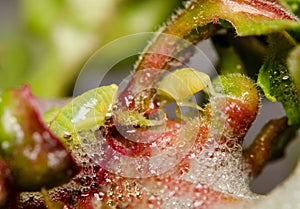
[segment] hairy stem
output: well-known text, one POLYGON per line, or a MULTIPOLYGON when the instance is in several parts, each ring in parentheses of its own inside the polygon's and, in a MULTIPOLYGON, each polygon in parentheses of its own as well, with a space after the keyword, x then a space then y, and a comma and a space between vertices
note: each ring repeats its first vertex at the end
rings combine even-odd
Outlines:
POLYGON ((262 170, 265 164, 270 161, 276 160, 284 155, 284 151, 287 145, 292 139, 296 129, 290 126, 288 126, 288 122, 287 117, 282 117, 284 118, 270 120, 262 129, 259 134, 254 141, 248 148, 244 150, 243 157, 245 161, 250 167, 250 176, 254 177, 258 175, 262 170))

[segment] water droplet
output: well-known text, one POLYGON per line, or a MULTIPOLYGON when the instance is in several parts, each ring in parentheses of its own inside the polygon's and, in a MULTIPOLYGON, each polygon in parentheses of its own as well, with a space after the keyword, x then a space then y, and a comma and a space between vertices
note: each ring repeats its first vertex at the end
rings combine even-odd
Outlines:
POLYGON ((283 76, 282 80, 284 80, 284 81, 289 79, 289 76, 287 75, 285 76, 283 76))
POLYGON ((111 200, 109 200, 106 204, 111 207, 112 207, 116 204, 111 200))
POLYGON ((64 132, 63 138, 64 136, 65 139, 69 139, 71 136, 72 135, 68 132, 64 132))
POLYGON ((87 176, 84 176, 81 178, 81 182, 80 182, 82 186, 89 186, 90 185, 92 180, 91 177, 87 176))
POLYGON ((89 194, 89 189, 85 187, 81 188, 81 196, 84 197, 88 196, 89 194))

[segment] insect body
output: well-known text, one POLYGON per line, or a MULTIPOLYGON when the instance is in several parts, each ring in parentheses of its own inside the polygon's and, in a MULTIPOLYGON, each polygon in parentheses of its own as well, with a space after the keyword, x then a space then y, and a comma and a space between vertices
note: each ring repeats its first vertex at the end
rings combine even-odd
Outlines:
POLYGON ((165 117, 163 117, 163 114, 166 115, 165 111, 161 109, 168 103, 176 102, 177 107, 175 111, 177 117, 183 119, 188 119, 181 112, 180 107, 187 107, 203 111, 203 109, 196 103, 192 101, 193 95, 198 92, 204 90, 207 94, 212 95, 216 94, 213 87, 209 76, 202 72, 195 70, 191 68, 183 68, 168 74, 159 81, 155 87, 156 90, 155 103, 159 104, 160 113, 160 117, 153 120, 150 119, 149 115, 145 116, 143 112, 136 111, 132 110, 130 111, 122 110, 114 112, 114 118, 119 125, 130 125, 142 127, 147 127, 160 126, 164 124, 165 117))
POLYGON ((184 106, 193 107, 203 111, 201 107, 191 101, 192 96, 196 93, 203 90, 210 95, 214 95, 216 94, 212 86, 211 80, 208 75, 202 72, 195 70, 191 68, 183 68, 169 74, 165 77, 159 82, 158 87, 159 93, 158 98, 161 102, 162 105, 175 101, 178 106, 184 106))

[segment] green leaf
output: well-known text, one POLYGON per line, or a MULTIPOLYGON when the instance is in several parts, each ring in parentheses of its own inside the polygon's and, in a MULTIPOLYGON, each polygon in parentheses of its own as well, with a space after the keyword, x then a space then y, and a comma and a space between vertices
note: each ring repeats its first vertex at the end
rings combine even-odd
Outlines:
POLYGON ((112 103, 118 88, 113 84, 109 86, 103 86, 89 91, 77 97, 70 102, 62 108, 60 112, 52 122, 50 122, 50 129, 64 142, 67 147, 72 149, 72 147, 76 145, 80 145, 81 141, 81 137, 79 137, 78 132, 84 130, 95 130, 105 123, 105 119, 107 114, 111 108, 112 103))
POLYGON ((270 101, 274 102, 278 101, 282 103, 286 113, 288 117, 288 124, 298 126, 300 125, 300 103, 297 94, 297 90, 294 81, 291 76, 288 70, 287 63, 287 57, 289 52, 296 44, 289 34, 285 32, 271 34, 269 37, 270 50, 269 55, 266 61, 260 70, 257 83, 262 89, 265 95, 270 101))
POLYGON ((291 51, 288 57, 287 64, 288 62, 288 68, 294 82, 297 88, 298 96, 299 101, 300 99, 300 47, 299 44, 296 48, 291 51))

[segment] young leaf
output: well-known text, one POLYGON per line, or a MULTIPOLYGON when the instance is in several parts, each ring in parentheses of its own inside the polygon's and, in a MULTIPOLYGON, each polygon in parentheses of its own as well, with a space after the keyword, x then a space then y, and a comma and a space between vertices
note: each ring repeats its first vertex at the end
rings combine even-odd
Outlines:
MULTIPOLYGON (((218 23, 223 26, 225 20, 234 27, 238 36, 260 35, 291 28, 299 27, 299 21, 297 17, 285 10, 276 1, 254 0, 225 0, 227 1, 215 0, 210 1, 202 0, 198 0, 196 1, 189 1, 186 4, 186 9, 178 12, 166 26, 160 31, 163 33, 169 34, 184 38, 193 43, 197 43, 201 40, 205 39, 220 29, 218 23), (194 30, 198 31, 197 33, 193 33, 194 30)), ((170 42, 167 37, 162 35, 155 38, 154 40, 146 50, 135 69, 140 70, 150 68, 163 69, 168 65, 167 62, 170 61, 170 57, 165 55, 167 53, 161 53, 160 55, 146 52, 166 52, 174 57, 178 52, 178 44, 170 42)))
POLYGON ((255 112, 257 112, 259 107, 259 101, 260 99, 257 88, 255 86, 252 80, 245 76, 240 74, 229 74, 225 75, 220 75, 216 81, 214 81, 214 86, 217 92, 224 94, 229 97, 230 97, 243 101, 248 107, 249 108, 255 112))
POLYGON ((24 86, 23 88, 7 90, 0 93, 0 141, 1 145, 0 150, 1 155, 11 170, 14 181, 18 188, 24 190, 39 190, 42 186, 51 187, 59 185, 69 180, 78 170, 74 160, 57 137, 49 130, 43 122, 39 114, 37 101, 32 94, 28 86, 24 86))
POLYGON ((292 38, 285 32, 275 33, 269 36, 270 50, 269 55, 265 63, 260 70, 257 83, 262 89, 265 95, 269 100, 274 102, 278 101, 282 103, 288 117, 288 121, 289 125, 300 126, 300 103, 298 98, 297 91, 295 84, 288 70, 287 65, 287 57, 289 52, 296 44, 292 38))

